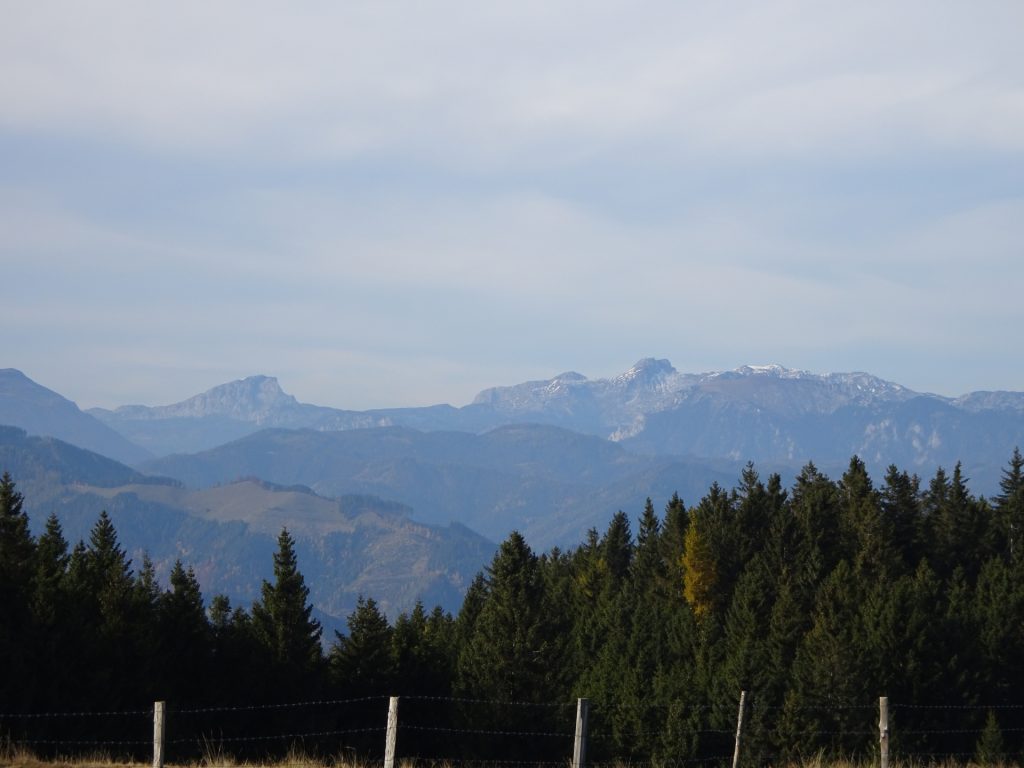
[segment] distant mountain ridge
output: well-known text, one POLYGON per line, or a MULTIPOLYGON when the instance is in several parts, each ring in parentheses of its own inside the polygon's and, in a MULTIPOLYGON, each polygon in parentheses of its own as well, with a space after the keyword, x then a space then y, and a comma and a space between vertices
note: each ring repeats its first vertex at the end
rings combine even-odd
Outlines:
POLYGON ((903 401, 919 394, 866 373, 835 373, 820 375, 776 365, 744 366, 731 371, 703 373, 680 373, 665 359, 645 358, 615 378, 591 380, 577 373, 562 374, 546 381, 534 381, 508 387, 496 387, 480 393, 473 403, 507 414, 571 414, 596 419, 586 431, 603 433, 612 440, 629 436, 637 420, 648 414, 671 410, 711 395, 726 395, 736 400, 745 400, 762 407, 785 410, 829 413, 845 405, 903 401), (788 397, 785 391, 800 386, 800 398, 788 397))
POLYGON ((701 496, 712 481, 730 485, 739 475, 739 463, 721 465, 634 454, 607 440, 547 425, 511 425, 478 435, 464 432, 427 432, 401 427, 331 431, 267 429, 210 450, 194 454, 169 456, 143 464, 143 470, 174 478, 194 489, 209 488, 251 475, 285 486, 298 483, 326 496, 357 492, 391 499, 410 506, 417 519, 434 525, 457 520, 493 540, 502 539, 515 528, 537 546, 568 545, 580 540, 590 526, 603 526, 617 510, 639 505, 647 494, 665 503, 674 491, 692 499, 701 496))
POLYGON ((842 463, 856 453, 876 472, 891 463, 926 472, 964 460, 978 467, 979 489, 994 487, 998 471, 1014 446, 1024 443, 1024 392, 974 392, 955 398, 922 393, 864 372, 818 374, 777 365, 746 365, 727 372, 681 373, 666 359, 644 358, 617 377, 592 379, 571 370, 548 379, 485 389, 469 405, 348 411, 304 404, 282 391, 276 379, 260 376, 226 384, 175 405, 152 408, 137 406, 93 414, 154 454, 189 453, 209 449, 268 427, 330 431, 401 426, 419 430, 480 433, 503 426, 527 423, 545 424, 614 441, 633 451, 710 459, 798 464, 813 460, 822 465, 842 463))
POLYGON ((48 435, 128 464, 133 464, 152 457, 151 453, 133 443, 118 432, 90 415, 83 412, 72 402, 55 392, 36 383, 18 369, 0 369, 0 423, 21 428, 33 434, 48 435))
POLYGON ((1013 448, 1024 443, 1024 392, 974 392, 955 398, 922 393, 864 372, 818 374, 777 365, 746 365, 727 372, 681 373, 666 359, 644 358, 617 377, 591 379, 572 371, 547 379, 485 389, 469 405, 349 411, 297 402, 273 377, 256 376, 224 384, 176 404, 156 407, 131 406, 89 413, 155 457, 208 450, 268 428, 326 432, 401 427, 430 432, 482 434, 499 427, 530 423, 544 424, 616 442, 633 452, 707 460, 797 466, 811 460, 822 466, 841 465, 857 453, 876 474, 892 463, 929 475, 937 466, 949 467, 961 459, 973 468, 975 485, 982 494, 994 490, 1002 466, 1013 448))
POLYGON ((139 405, 122 406, 113 410, 94 408, 87 412, 156 456, 205 450, 266 428, 307 429, 334 431, 402 425, 425 429, 463 429, 474 431, 496 425, 489 421, 460 418, 458 409, 445 405, 422 408, 404 408, 370 411, 351 411, 297 402, 295 397, 284 392, 275 376, 256 375, 220 385, 176 404, 154 407, 139 405))
POLYGON ((276 378, 261 375, 251 377, 223 384, 176 404, 151 407, 139 405, 128 405, 119 407, 112 412, 93 408, 93 412, 108 413, 116 417, 149 420, 217 416, 252 422, 260 425, 273 426, 287 415, 294 418, 317 406, 301 406, 294 397, 283 392, 276 378))
POLYGON ((207 601, 216 593, 228 594, 235 605, 246 606, 259 596, 262 580, 271 577, 276 536, 284 526, 292 533, 316 610, 339 629, 361 595, 373 596, 390 615, 412 608, 417 599, 456 611, 469 582, 490 558, 496 545, 462 525, 431 526, 412 519, 409 507, 373 496, 347 494, 328 499, 300 486, 283 487, 250 477, 202 489, 190 489, 171 479, 144 475, 112 460, 52 438, 33 437, 14 427, 0 427, 0 472, 9 471, 22 492, 33 529, 39 534, 49 512, 57 513, 70 544, 87 537, 101 510, 107 510, 116 525, 121 542, 138 567, 144 554, 152 558, 158 574, 165 580, 176 558, 195 568, 207 601))
MULTIPOLYGON (((353 411, 301 403, 281 389, 277 378, 259 375, 223 384, 178 403, 164 406, 129 405, 112 410, 93 408, 89 413, 143 445, 152 444, 157 454, 201 450, 267 427, 329 431, 402 425, 425 430, 485 431, 503 425, 536 421, 616 440, 635 435, 647 414, 670 410, 712 392, 741 391, 743 382, 757 382, 743 397, 766 397, 768 381, 811 383, 815 395, 794 401, 788 406, 828 413, 848 404, 906 400, 919 394, 865 373, 819 375, 777 366, 744 366, 728 372, 680 373, 665 359, 645 358, 616 378, 592 380, 576 372, 566 372, 550 379, 485 389, 468 405, 458 408, 446 404, 422 408, 402 408, 353 411), (198 425, 214 426, 213 435, 199 435, 198 425), (161 440, 176 446, 177 450, 160 450, 161 440), (171 432, 195 434, 168 438, 171 432), (162 438, 154 440, 153 433, 162 433, 162 438)), ((786 399, 777 392, 773 402, 764 401, 765 407, 778 407, 786 399)), ((982 410, 997 399, 971 401, 982 410)))

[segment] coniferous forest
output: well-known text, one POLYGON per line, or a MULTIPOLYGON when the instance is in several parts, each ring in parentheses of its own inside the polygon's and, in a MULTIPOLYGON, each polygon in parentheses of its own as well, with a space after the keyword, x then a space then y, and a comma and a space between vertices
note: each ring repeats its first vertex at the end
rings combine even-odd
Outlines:
MULTIPOLYGON (((177 563, 166 586, 158 583, 150 562, 131 563, 107 514, 100 512, 88 540, 70 545, 52 515, 40 536, 32 536, 15 481, 4 474, 0 491, 0 737, 46 752, 49 722, 23 717, 31 713, 126 712, 145 718, 155 700, 167 700, 182 748, 218 733, 235 753, 277 749, 280 743, 229 745, 239 718, 280 733, 333 733, 323 752, 378 755, 387 696, 401 696, 405 721, 445 726, 401 732, 402 756, 555 760, 542 735, 570 732, 577 696, 591 700, 591 760, 672 761, 718 758, 731 751, 739 691, 749 691, 743 762, 751 765, 817 755, 866 756, 877 743, 878 697, 889 696, 894 713, 893 744, 896 755, 1020 760, 1024 730, 1024 457, 1016 450, 1003 471, 1000 493, 989 500, 972 495, 959 467, 924 480, 894 466, 879 480, 855 457, 838 480, 807 464, 790 488, 748 466, 731 491, 715 485, 691 505, 674 496, 662 511, 640 499, 637 516, 619 512, 572 550, 535 553, 518 533, 511 534, 472 585, 457 616, 419 606, 390 623, 369 594, 348 619, 348 634, 322 638, 288 531, 281 532, 270 578, 253 606, 232 606, 223 595, 206 600, 188 563, 177 563), (304 710, 303 702, 343 701, 343 706, 304 710), (535 733, 524 745, 507 734, 535 733)), ((61 738, 118 740, 129 726, 115 718, 99 724, 71 717, 60 725, 61 738)))

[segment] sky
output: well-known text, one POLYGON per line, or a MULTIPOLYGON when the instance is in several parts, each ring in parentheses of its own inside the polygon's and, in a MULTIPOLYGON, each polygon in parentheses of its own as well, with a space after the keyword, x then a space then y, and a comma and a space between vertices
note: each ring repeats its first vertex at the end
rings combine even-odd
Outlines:
POLYGON ((982 389, 1024 389, 1024 59, 1022 2, 939 1, 645 2, 455 2, 203 0, 166 3, 0 1, 0 367, 16 368, 85 407, 174 403, 216 385, 253 374, 273 375, 301 401, 350 409, 470 402, 481 389, 577 371, 593 378, 617 375, 642 357, 669 358, 679 371, 702 372, 770 362, 815 372, 866 371, 917 390, 953 396, 982 389))

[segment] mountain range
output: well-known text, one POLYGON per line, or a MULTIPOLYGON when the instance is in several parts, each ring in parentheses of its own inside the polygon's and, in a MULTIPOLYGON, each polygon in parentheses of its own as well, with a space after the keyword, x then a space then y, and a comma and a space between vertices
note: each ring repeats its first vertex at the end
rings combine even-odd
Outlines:
POLYGON ((0 369, 0 424, 17 426, 33 434, 52 436, 128 464, 144 461, 154 455, 120 433, 80 410, 74 403, 53 391, 41 386, 16 369, 0 369))
POLYGON ((277 535, 285 526, 292 534, 317 613, 326 627, 341 627, 343 618, 355 608, 359 595, 373 596, 390 616, 412 608, 416 600, 455 611, 469 582, 493 554, 495 544, 462 525, 431 526, 412 520, 411 508, 371 496, 348 493, 327 499, 302 486, 279 486, 252 477, 204 489, 189 489, 176 480, 141 473, 105 457, 52 438, 30 436, 16 427, 0 427, 0 467, 14 477, 37 535, 51 512, 57 514, 69 543, 87 539, 101 509, 108 510, 123 546, 138 567, 147 555, 165 580, 176 559, 193 566, 207 596, 223 592, 237 605, 246 606, 259 596, 262 579, 270 579, 277 535))
MULTIPOLYGON (((31 452, 33 508, 87 519, 106 507, 126 525, 135 544, 166 562, 172 555, 204 558, 215 589, 244 597, 258 587, 255 562, 271 548, 277 524, 302 529, 311 571, 327 581, 314 589, 320 610, 336 618, 363 588, 394 610, 408 607, 417 594, 452 604, 470 573, 487 562, 496 541, 518 528, 536 548, 575 545, 590 527, 602 528, 619 508, 637 515, 646 496, 663 505, 674 491, 693 504, 714 481, 731 488, 748 460, 764 474, 777 470, 787 484, 808 460, 835 477, 856 453, 879 482, 889 463, 927 477, 960 461, 975 493, 992 494, 1014 447, 1024 443, 1024 392, 974 392, 955 399, 916 391, 865 373, 818 374, 776 366, 745 366, 726 372, 680 373, 667 361, 647 358, 617 377, 591 380, 576 372, 482 391, 469 405, 351 411, 297 402, 273 377, 255 376, 221 385, 174 405, 82 410, 14 369, 0 370, 0 422, 88 449, 73 455, 54 441, 35 444, 31 452), (60 462, 91 467, 87 478, 66 479, 60 462), (393 575, 373 582, 365 575, 378 566, 393 575), (230 556, 212 555, 216 541, 230 556), (318 528, 328 518, 336 528, 318 528), (331 581, 329 570, 345 575, 331 581)), ((16 439, 0 453, 7 469, 27 447, 16 439)))
POLYGON ((89 414, 155 456, 206 450, 269 427, 329 431, 401 426, 419 430, 481 433, 498 427, 526 423, 547 424, 618 443, 632 452, 799 466, 810 459, 822 465, 842 465, 855 453, 877 472, 891 463, 926 474, 961 460, 972 468, 976 480, 991 491, 1010 451, 1024 439, 1024 392, 973 392, 957 398, 921 393, 866 373, 815 374, 774 365, 741 367, 727 372, 680 373, 668 361, 647 358, 617 377, 593 380, 571 371, 548 379, 483 390, 469 405, 348 411, 299 403, 272 378, 261 375, 225 384, 177 404, 159 407, 127 406, 112 410, 92 409, 89 414))

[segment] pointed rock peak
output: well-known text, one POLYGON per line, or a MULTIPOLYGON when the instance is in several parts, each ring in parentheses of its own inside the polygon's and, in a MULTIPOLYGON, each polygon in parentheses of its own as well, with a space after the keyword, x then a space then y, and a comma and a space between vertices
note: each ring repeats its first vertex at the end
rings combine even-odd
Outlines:
POLYGON ((280 386, 277 378, 263 375, 256 375, 215 387, 210 392, 221 390, 232 390, 252 393, 255 396, 262 398, 275 398, 279 396, 286 396, 280 386))
POLYGON ((640 360, 630 369, 619 376, 619 380, 626 381, 639 379, 646 380, 661 376, 675 374, 676 370, 667 359, 644 358, 640 360))
POLYGON ((233 402, 239 406, 262 407, 274 405, 283 402, 295 402, 295 398, 282 390, 276 377, 270 377, 263 375, 256 375, 217 386, 196 397, 210 402, 233 402))
MULTIPOLYGON (((176 404, 142 409, 146 414, 145 418, 200 418, 210 416, 223 416, 239 420, 260 423, 272 412, 290 408, 298 405, 294 397, 285 393, 281 388, 276 378, 262 375, 256 375, 216 386, 202 393, 176 404)), ((138 416, 139 407, 119 407, 118 412, 132 412, 138 416)))

